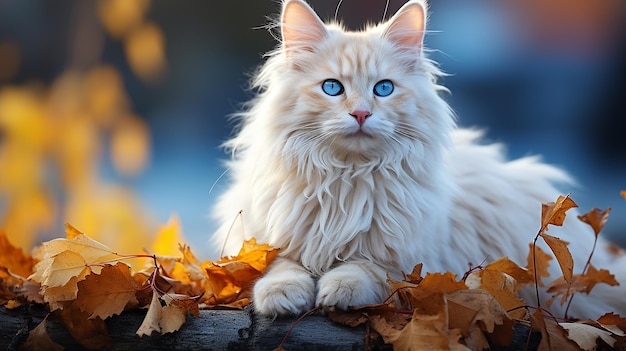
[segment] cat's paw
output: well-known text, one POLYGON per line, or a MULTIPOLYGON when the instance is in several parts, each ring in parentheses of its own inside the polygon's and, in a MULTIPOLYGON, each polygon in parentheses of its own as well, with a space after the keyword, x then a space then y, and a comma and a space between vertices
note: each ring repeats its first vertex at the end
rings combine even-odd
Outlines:
POLYGON ((318 291, 316 299, 316 305, 324 309, 337 308, 345 310, 352 306, 357 306, 382 302, 388 293, 383 279, 381 282, 381 271, 370 267, 352 263, 346 263, 324 274, 318 281, 318 291))
POLYGON ((281 315, 298 315, 313 308, 315 296, 315 283, 312 277, 301 267, 289 267, 289 265, 284 265, 280 267, 276 267, 270 271, 263 277, 256 282, 253 291, 254 308, 257 313, 274 318, 281 315))

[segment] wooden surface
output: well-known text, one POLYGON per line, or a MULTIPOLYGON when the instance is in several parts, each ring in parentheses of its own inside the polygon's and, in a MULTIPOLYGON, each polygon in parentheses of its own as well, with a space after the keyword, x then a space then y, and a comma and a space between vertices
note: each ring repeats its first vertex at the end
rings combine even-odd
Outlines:
MULTIPOLYGON (((188 316, 187 321, 177 333, 139 337, 135 334, 145 315, 145 311, 125 311, 122 315, 110 318, 106 321, 108 332, 113 342, 109 350, 130 350, 134 351, 149 350, 273 350, 278 347, 288 331, 292 329, 283 346, 285 350, 366 350, 365 329, 364 325, 354 328, 344 327, 333 322, 323 315, 308 316, 296 323, 295 318, 273 320, 255 315, 249 311, 202 310, 199 317, 188 316)), ((19 350, 20 345, 26 340, 28 333, 40 323, 45 315, 45 311, 25 308, 10 310, 0 307, 0 350, 19 350)), ((47 323, 47 330, 52 340, 70 350, 84 350, 73 338, 57 318, 50 316, 47 323)), ((540 333, 532 333, 529 338, 529 329, 519 324, 515 326, 515 335, 512 346, 498 350, 536 350, 540 337, 540 333)), ((384 345, 380 340, 374 344, 369 344, 371 350, 391 350, 390 345, 384 345)))
MULTIPOLYGON (((143 319, 146 311, 128 311, 107 320, 107 328, 113 343, 108 350, 272 350, 276 348, 293 325, 293 329, 283 346, 287 350, 364 350, 365 327, 350 328, 339 325, 320 315, 308 316, 294 326, 295 319, 279 319, 274 321, 254 315, 246 311, 234 311, 204 310, 199 317, 188 316, 187 321, 177 333, 162 335, 154 334, 148 337, 140 337, 135 334, 143 319)), ((9 310, 0 307, 0 350, 17 350, 28 335, 28 331, 37 326, 44 316, 44 312, 30 311, 26 309, 9 310)), ((51 338, 67 350, 82 349, 73 339, 59 320, 51 316, 47 322, 47 331, 51 338)))

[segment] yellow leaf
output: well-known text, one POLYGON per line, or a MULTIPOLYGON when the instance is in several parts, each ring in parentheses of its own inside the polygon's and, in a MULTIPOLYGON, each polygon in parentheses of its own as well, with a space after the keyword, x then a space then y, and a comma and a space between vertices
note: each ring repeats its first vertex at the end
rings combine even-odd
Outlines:
POLYGON ((170 217, 165 225, 160 227, 151 247, 150 246, 150 251, 160 256, 180 256, 179 244, 184 242, 182 235, 181 227, 179 218, 175 215, 170 216, 170 217))
POLYGON ((70 239, 59 238, 43 243, 44 252, 46 257, 52 257, 64 251, 70 251, 79 255, 83 258, 85 262, 90 264, 103 262, 113 258, 117 258, 116 254, 113 250, 84 234, 80 234, 70 239))
POLYGON ((53 256, 51 264, 45 268, 44 277, 43 281, 39 282, 43 285, 50 287, 56 287, 66 285, 71 278, 79 276, 90 270, 81 254, 67 250, 53 256))
POLYGON ((78 276, 72 277, 66 284, 62 286, 55 287, 41 286, 41 293, 43 296, 44 301, 48 303, 51 311, 63 308, 63 302, 75 300, 77 296, 78 290, 78 282, 84 279, 90 273, 87 269, 78 276))

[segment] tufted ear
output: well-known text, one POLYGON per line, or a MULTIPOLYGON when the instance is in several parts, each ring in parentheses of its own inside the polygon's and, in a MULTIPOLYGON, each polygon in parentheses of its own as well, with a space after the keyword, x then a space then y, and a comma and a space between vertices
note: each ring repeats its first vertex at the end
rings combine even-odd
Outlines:
POLYGON ((426 22, 426 3, 422 1, 411 0, 401 7, 387 23, 384 33, 390 40, 396 43, 400 48, 416 52, 417 54, 421 54, 423 43, 424 34, 426 22))
POLYGON ((315 46, 327 37, 327 32, 324 24, 311 7, 301 0, 286 0, 283 4, 281 19, 281 28, 282 42, 283 48, 288 52, 301 50, 310 51, 314 51, 315 46))

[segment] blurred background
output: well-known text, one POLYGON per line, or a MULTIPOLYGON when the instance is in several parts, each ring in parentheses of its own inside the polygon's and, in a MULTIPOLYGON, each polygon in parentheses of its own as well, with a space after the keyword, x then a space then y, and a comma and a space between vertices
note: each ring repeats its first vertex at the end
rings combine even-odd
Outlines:
MULTIPOLYGON (((262 27, 279 12, 280 2, 272 0, 209 1, 123 0, 80 1, 76 0, 0 0, 0 225, 13 243, 27 249, 43 240, 62 236, 65 221, 123 253, 146 247, 158 228, 170 218, 180 219, 186 241, 201 258, 214 258, 217 250, 210 248, 207 239, 214 227, 208 212, 226 183, 218 180, 224 169, 221 162, 227 157, 218 146, 227 138, 233 125, 226 118, 254 94, 247 89, 247 81, 264 54, 276 45, 270 33, 262 27)), ((563 167, 577 178, 579 186, 565 189, 585 212, 593 207, 614 208, 604 234, 626 246, 626 200, 618 195, 626 186, 626 3, 622 0, 465 0, 432 0, 427 44, 431 55, 449 75, 442 82, 453 92, 445 97, 458 113, 460 125, 485 128, 489 140, 507 144, 510 158, 540 153, 548 163, 563 167)), ((385 11, 385 0, 343 0, 337 14, 349 28, 360 29, 365 22, 380 22, 385 11)), ((310 0, 323 19, 333 19, 339 0, 310 0)), ((394 13, 405 1, 390 0, 387 17, 394 13)))

